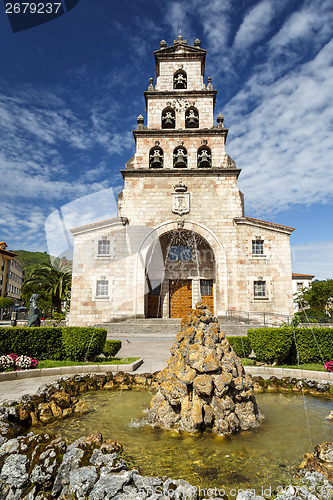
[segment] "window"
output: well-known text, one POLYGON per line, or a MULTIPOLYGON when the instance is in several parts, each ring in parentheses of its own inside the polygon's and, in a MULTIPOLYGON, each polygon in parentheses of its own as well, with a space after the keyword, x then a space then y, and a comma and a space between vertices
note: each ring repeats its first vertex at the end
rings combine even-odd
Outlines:
POLYGON ((198 128, 199 126, 199 114, 198 110, 194 107, 191 107, 186 110, 185 115, 185 128, 198 128))
POLYGON ((183 70, 179 70, 175 72, 174 77, 174 89, 186 89, 187 87, 187 75, 185 71, 183 70))
POLYGON ((161 147, 157 146, 151 148, 149 155, 149 168, 163 168, 163 151, 161 147))
POLYGON ((187 166, 187 149, 182 146, 178 146, 180 147, 175 148, 173 156, 174 158, 174 165, 173 163, 174 168, 186 168, 187 166))
POLYGON ((98 241, 98 255, 110 255, 110 241, 108 240, 102 240, 98 241))
POLYGON ((173 108, 169 107, 166 107, 162 112, 162 119, 161 117, 162 125, 162 129, 174 129, 175 127, 175 112, 173 108))
POLYGON ((264 281, 254 281, 254 297, 260 298, 261 297, 266 297, 266 282, 264 281))
POLYGON ((212 296, 213 294, 213 280, 200 280, 200 288, 201 296, 212 296))
POLYGON ((169 255, 168 257, 169 261, 191 261, 192 259, 192 252, 190 247, 183 245, 175 245, 170 247, 169 251, 169 255))
POLYGON ((107 297, 108 295, 108 281, 106 280, 98 280, 96 286, 96 296, 99 297, 107 297))
POLYGON ((198 168, 210 168, 211 166, 211 151, 209 147, 207 146, 202 146, 198 149, 197 158, 197 164, 198 168))
POLYGON ((252 255, 264 255, 264 241, 262 240, 253 240, 252 243, 252 255))
POLYGON ((297 291, 302 291, 303 289, 303 282, 297 282, 297 291))

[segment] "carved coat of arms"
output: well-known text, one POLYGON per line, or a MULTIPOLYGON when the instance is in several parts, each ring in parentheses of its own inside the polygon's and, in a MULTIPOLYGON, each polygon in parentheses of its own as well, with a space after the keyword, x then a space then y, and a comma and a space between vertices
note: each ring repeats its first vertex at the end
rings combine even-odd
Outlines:
POLYGON ((190 193, 187 192, 187 186, 181 181, 176 185, 174 187, 175 191, 172 194, 172 212, 177 214, 182 215, 186 214, 190 212, 190 193))

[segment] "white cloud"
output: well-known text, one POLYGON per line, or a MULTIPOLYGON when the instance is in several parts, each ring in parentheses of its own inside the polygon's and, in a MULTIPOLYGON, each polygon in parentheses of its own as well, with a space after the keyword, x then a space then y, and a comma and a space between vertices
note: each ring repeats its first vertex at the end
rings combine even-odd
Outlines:
POLYGON ((296 245, 292 245, 291 249, 292 265, 292 269, 294 273, 310 274, 315 275, 315 279, 324 280, 328 278, 333 278, 333 262, 332 258, 333 252, 333 243, 332 239, 327 241, 311 242, 304 244, 296 245))
POLYGON ((252 45, 256 43, 260 40, 265 37, 270 27, 270 24, 273 19, 275 14, 273 5, 268 0, 264 0, 253 7, 245 17, 236 34, 233 45, 233 50, 244 50, 248 51, 252 45))

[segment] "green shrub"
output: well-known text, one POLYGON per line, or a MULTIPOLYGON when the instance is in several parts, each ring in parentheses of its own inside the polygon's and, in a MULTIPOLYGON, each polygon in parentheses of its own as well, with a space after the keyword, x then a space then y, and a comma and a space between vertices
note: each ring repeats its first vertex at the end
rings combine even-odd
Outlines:
POLYGON ((64 351, 64 355, 65 359, 74 361, 93 360, 98 354, 102 353, 106 339, 107 331, 101 328, 81 327, 64 327, 62 330, 62 340, 64 351))
POLYGON ((280 363, 287 359, 291 349, 293 341, 293 337, 292 328, 285 327, 283 328, 264 328, 248 330, 247 334, 255 354, 258 361, 269 362, 276 361, 280 363))
POLYGON ((233 349, 235 351, 236 355, 242 358, 244 358, 248 357, 251 352, 252 349, 250 341, 248 337, 244 336, 231 336, 226 338, 228 339, 230 345, 233 349))
POLYGON ((333 360, 333 328, 296 328, 295 330, 296 342, 299 355, 300 363, 317 362, 322 362, 322 356, 325 362, 333 360))
POLYGON ((122 346, 122 342, 119 340, 106 340, 105 343, 102 353, 107 357, 113 357, 118 353, 122 346))
POLYGON ((57 360, 63 358, 62 335, 61 328, 35 327, 28 328, 26 327, 18 327, 6 328, 0 328, 0 355, 14 353, 20 355, 25 355, 30 356, 39 360, 44 359, 52 359, 57 360))

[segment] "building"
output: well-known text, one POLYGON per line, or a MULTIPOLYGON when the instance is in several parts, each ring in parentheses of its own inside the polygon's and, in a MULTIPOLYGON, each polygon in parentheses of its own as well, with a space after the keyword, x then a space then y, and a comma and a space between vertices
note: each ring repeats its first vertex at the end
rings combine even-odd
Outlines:
POLYGON ((160 44, 160 49, 155 52, 156 82, 151 78, 145 97, 147 116, 146 127, 142 114, 137 117, 138 126, 133 132, 137 150, 121 172, 124 180, 124 188, 118 198, 118 217, 72 229, 74 239, 73 276, 70 321, 71 325, 87 325, 128 318, 161 317, 183 317, 200 299, 207 303, 215 315, 222 316, 229 310, 256 312, 270 312, 288 315, 293 315, 293 297, 291 273, 290 238, 293 228, 247 217, 244 212, 244 197, 237 187, 237 180, 241 171, 224 149, 229 129, 224 127, 224 117, 219 115, 214 125, 214 109, 216 96, 211 77, 204 78, 206 52, 197 39, 192 47, 180 36, 169 48, 164 40, 160 44))
POLYGON ((304 307, 300 304, 298 300, 298 296, 307 288, 311 285, 312 281, 315 276, 314 275, 300 274, 296 273, 292 273, 292 281, 294 301, 294 311, 295 313, 300 311, 304 309, 304 307))
POLYGON ((7 250, 7 244, 4 242, 0 242, 0 296, 14 299, 16 304, 20 297, 22 284, 23 280, 23 265, 17 257, 17 254, 14 253, 7 250))

